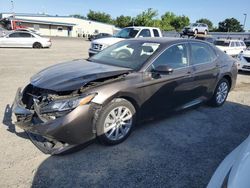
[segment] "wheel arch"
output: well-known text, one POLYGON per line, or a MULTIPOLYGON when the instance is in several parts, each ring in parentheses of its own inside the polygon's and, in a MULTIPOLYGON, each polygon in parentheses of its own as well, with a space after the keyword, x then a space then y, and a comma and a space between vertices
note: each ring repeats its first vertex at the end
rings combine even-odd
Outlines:
POLYGON ((104 107, 114 100, 119 99, 124 99, 131 103, 134 107, 136 112, 136 120, 140 114, 140 107, 138 102, 136 98, 131 95, 133 94, 127 93, 128 94, 122 93, 120 94, 116 94, 108 98, 101 104, 96 104, 95 103, 96 107, 94 110, 93 125, 93 131, 95 132, 96 136, 100 136, 102 133, 101 129, 99 128, 102 128, 97 125, 97 121, 99 117, 101 112, 102 112, 102 108, 104 107))
POLYGON ((223 78, 224 78, 228 81, 230 89, 231 89, 232 85, 232 79, 230 75, 227 74, 222 77, 223 78))

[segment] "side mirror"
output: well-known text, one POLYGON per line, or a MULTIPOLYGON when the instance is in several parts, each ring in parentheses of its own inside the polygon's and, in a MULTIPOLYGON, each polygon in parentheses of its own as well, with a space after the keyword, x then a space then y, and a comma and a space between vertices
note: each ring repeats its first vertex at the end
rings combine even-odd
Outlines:
POLYGON ((173 72, 173 68, 170 67, 166 65, 159 65, 155 68, 154 69, 153 71, 157 73, 164 74, 171 74, 173 72))

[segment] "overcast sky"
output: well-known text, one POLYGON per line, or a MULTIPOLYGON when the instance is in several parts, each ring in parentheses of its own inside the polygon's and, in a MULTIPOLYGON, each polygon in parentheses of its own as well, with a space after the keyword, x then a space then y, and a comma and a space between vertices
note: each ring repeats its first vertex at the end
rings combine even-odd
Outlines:
MULTIPOLYGON (((69 0, 13 0, 14 4, 14 11, 17 13, 42 13, 44 12, 53 15, 59 15, 63 16, 73 14, 79 14, 86 15, 90 9, 96 11, 100 11, 108 13, 114 18, 122 14, 125 15, 134 16, 144 10, 148 8, 152 8, 158 10, 159 15, 163 14, 168 11, 173 12, 178 15, 185 15, 189 17, 192 23, 198 19, 203 18, 209 18, 217 27, 218 22, 222 21, 226 18, 234 17, 240 21, 243 25, 244 17, 245 12, 248 16, 246 24, 246 29, 250 30, 250 0, 239 0, 235 1, 225 0, 211 0, 207 1, 203 0, 197 0, 187 1, 183 0, 179 1, 169 0, 124 0, 126 1, 116 0, 69 0)), ((0 12, 10 12, 12 9, 11 4, 11 0, 0 0, 0 12)))

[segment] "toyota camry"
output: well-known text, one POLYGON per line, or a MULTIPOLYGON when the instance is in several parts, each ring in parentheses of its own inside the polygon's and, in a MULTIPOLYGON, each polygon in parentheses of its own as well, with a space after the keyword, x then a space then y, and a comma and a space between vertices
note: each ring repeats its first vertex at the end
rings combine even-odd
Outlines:
POLYGON ((12 111, 15 118, 15 124, 27 132, 31 141, 43 152, 49 154, 58 154, 78 145, 88 142, 96 138, 105 145, 112 145, 121 143, 129 136, 136 123, 146 119, 155 117, 161 114, 166 114, 171 111, 184 109, 205 102, 211 106, 218 107, 224 104, 229 92, 235 86, 237 74, 237 61, 207 42, 188 39, 164 38, 142 38, 122 41, 111 46, 87 60, 77 60, 51 66, 34 75, 30 80, 29 84, 22 89, 18 89, 14 102, 12 111))

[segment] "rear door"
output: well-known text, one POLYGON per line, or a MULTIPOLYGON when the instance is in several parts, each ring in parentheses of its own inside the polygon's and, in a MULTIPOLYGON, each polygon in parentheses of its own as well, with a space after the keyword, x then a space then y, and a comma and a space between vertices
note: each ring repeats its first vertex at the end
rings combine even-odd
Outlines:
POLYGON ((203 100, 204 99, 208 97, 210 97, 213 92, 213 90, 219 76, 218 58, 217 55, 211 46, 208 44, 200 42, 191 42, 190 45, 190 51, 191 57, 190 64, 192 69, 193 77, 194 78, 192 87, 193 95, 194 98, 203 100))

